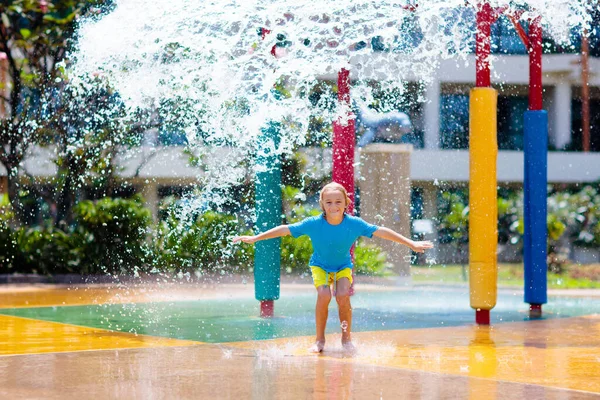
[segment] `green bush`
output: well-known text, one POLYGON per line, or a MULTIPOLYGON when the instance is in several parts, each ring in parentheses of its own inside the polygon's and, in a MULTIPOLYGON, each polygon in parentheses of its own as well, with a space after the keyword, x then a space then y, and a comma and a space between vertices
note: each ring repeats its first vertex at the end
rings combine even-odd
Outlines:
POLYGON ((46 275, 51 274, 79 272, 78 268, 81 261, 81 248, 77 248, 73 242, 74 236, 52 227, 39 227, 35 228, 22 228, 18 230, 16 239, 21 253, 21 259, 24 264, 23 267, 28 272, 32 272, 46 275))
MULTIPOLYGON (((283 270, 288 273, 299 271, 307 271, 308 266, 313 250, 311 242, 308 236, 303 236, 298 238, 294 238, 290 236, 284 236, 281 242, 281 265, 283 270)), ((291 186, 285 186, 282 193, 283 199, 283 205, 287 224, 292 224, 300 221, 306 218, 319 215, 321 211, 319 209, 307 208, 303 202, 304 198, 301 194, 300 190, 291 186)))
POLYGON ((522 214, 523 202, 523 196, 522 192, 517 193, 511 193, 506 197, 497 197, 498 217, 498 242, 502 244, 510 244, 514 245, 518 244, 522 244, 523 232, 523 218, 522 214))
POLYGON ((74 242, 81 250, 82 258, 80 271, 85 274, 108 273, 131 273, 146 266, 149 258, 149 247, 146 240, 151 219, 151 212, 143 206, 143 200, 139 195, 130 199, 114 198, 104 198, 95 202, 89 201, 82 201, 75 206, 74 211, 77 228, 75 233, 74 242))
POLYGON ((569 196, 567 206, 575 216, 571 219, 572 223, 571 235, 576 245, 583 247, 597 248, 600 247, 600 194, 596 188, 592 186, 585 186, 580 191, 569 196))
POLYGON ((468 201, 466 198, 467 194, 463 192, 458 191, 454 192, 443 192, 440 199, 440 203, 438 209, 438 231, 440 243, 451 243, 459 249, 468 243, 468 235, 469 213, 468 201))
POLYGON ((232 244, 231 237, 239 234, 239 222, 234 216, 209 211, 198 216, 188 223, 177 218, 173 215, 169 216, 167 220, 160 223, 157 232, 155 245, 157 258, 154 264, 156 268, 174 271, 187 270, 206 272, 222 272, 235 270, 246 271, 252 264, 254 251, 253 246, 241 246, 232 244))
POLYGON ((15 232, 11 226, 6 221, 0 220, 0 273, 27 272, 22 259, 22 253, 17 241, 15 232))
POLYGON ((0 273, 28 272, 26 267, 22 258, 22 253, 17 240, 17 234, 10 224, 11 219, 14 217, 7 193, 0 196, 0 273))
POLYGON ((373 276, 383 276, 389 274, 391 270, 391 264, 387 262, 387 254, 374 244, 368 244, 363 242, 363 240, 359 240, 355 248, 355 271, 357 274, 373 276))
POLYGON ((281 243, 281 265, 283 270, 288 273, 291 273, 295 271, 307 271, 311 255, 312 255, 313 249, 311 242, 308 236, 303 236, 298 238, 294 238, 290 236, 283 236, 281 243))

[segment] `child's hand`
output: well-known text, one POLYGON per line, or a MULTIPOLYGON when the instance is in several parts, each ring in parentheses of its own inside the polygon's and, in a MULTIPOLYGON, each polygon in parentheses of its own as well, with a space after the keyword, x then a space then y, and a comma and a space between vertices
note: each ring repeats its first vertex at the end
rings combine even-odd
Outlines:
POLYGON ((233 243, 241 242, 248 243, 255 243, 256 241, 256 236, 237 236, 232 239, 233 243))
POLYGON ((428 241, 413 241, 410 247, 414 252, 421 253, 425 252, 425 250, 430 249, 434 247, 432 242, 428 241))

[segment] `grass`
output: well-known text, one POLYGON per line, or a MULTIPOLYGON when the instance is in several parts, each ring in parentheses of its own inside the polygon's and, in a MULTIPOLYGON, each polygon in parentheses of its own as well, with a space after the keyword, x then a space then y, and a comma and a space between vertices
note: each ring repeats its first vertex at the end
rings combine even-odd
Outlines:
MULTIPOLYGON (((560 274, 548 272, 548 288, 559 289, 600 288, 600 264, 580 265, 576 264, 566 265, 564 272, 560 274)), ((435 265, 433 266, 412 266, 411 273, 414 282, 423 283, 447 283, 451 284, 468 282, 468 264, 464 268, 460 265, 435 265)), ((498 286, 523 287, 523 264, 498 264, 498 286)))

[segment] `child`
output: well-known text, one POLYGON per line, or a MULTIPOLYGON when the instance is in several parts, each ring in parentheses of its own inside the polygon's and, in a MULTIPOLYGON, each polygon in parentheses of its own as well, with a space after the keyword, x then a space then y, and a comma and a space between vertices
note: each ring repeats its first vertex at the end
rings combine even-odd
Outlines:
POLYGON ((409 247, 416 252, 422 252, 433 247, 430 241, 413 241, 387 228, 372 225, 357 217, 346 214, 347 207, 351 204, 344 186, 334 182, 326 185, 321 189, 319 201, 323 214, 305 219, 292 225, 281 225, 258 235, 250 236, 240 236, 233 238, 233 242, 253 243, 257 241, 291 235, 295 238, 306 234, 310 237, 314 251, 309 263, 317 292, 316 315, 316 342, 309 350, 315 353, 321 353, 325 344, 325 330, 328 314, 328 307, 332 296, 330 285, 336 285, 335 295, 339 311, 339 317, 342 329, 342 344, 345 349, 351 351, 356 350, 351 340, 352 313, 349 294, 352 281, 352 264, 350 249, 359 236, 370 237, 374 236, 400 243, 409 247))

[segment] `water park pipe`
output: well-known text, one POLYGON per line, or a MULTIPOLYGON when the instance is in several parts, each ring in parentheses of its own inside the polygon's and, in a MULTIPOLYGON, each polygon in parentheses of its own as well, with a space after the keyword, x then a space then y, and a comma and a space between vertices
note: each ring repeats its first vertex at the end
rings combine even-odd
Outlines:
POLYGON ((590 117, 589 94, 589 42, 587 29, 584 29, 581 40, 581 66, 582 88, 582 132, 583 152, 590 152, 590 117))
POLYGON ((476 324, 490 325, 490 310, 495 306, 497 297, 497 261, 496 257, 497 239, 497 177, 496 173, 497 153, 497 91, 491 87, 490 68, 491 25, 497 17, 497 12, 487 2, 479 4, 477 13, 476 52, 476 88, 472 89, 470 95, 470 121, 469 156, 470 160, 469 205, 469 257, 470 279, 470 305, 476 312, 476 324))
MULTIPOLYGON (((268 230, 281 224, 282 203, 281 184, 281 162, 276 150, 279 146, 280 132, 280 123, 272 122, 261 130, 258 140, 256 163, 255 191, 256 211, 256 229, 261 232, 268 230)), ((274 301, 280 297, 280 268, 281 238, 269 240, 257 242, 255 246, 254 268, 255 288, 255 298, 260 301, 260 316, 266 318, 274 316, 274 301)), ((258 33, 263 40, 270 31, 261 27, 258 33)), ((271 50, 271 54, 275 57, 275 45, 271 50)))
POLYGON ((476 87, 490 87, 491 83, 490 64, 491 36, 491 26, 494 21, 494 11, 489 3, 486 2, 479 5, 477 10, 476 21, 476 87))
POLYGON ((354 171, 355 131, 355 119, 351 110, 350 93, 349 70, 342 68, 338 74, 338 101, 343 113, 333 123, 333 158, 332 177, 333 181, 342 184, 346 189, 351 201, 348 211, 352 215, 354 212, 355 194, 354 171))
MULTIPOLYGON (((256 214, 257 215, 256 226, 258 231, 263 232, 281 224, 282 203, 281 184, 281 167, 280 158, 276 151, 279 145, 279 123, 271 122, 267 128, 262 129, 258 144, 257 167, 255 186, 256 214)), ((255 246, 254 268, 255 288, 255 298, 260 301, 260 316, 265 317, 272 317, 274 313, 274 301, 280 297, 280 270, 281 238, 257 242, 255 246)))
POLYGON ((548 119, 547 112, 542 109, 543 92, 542 85, 542 39, 541 16, 531 19, 529 25, 529 34, 527 35, 518 20, 520 14, 513 14, 509 16, 528 51, 530 68, 529 99, 529 108, 524 115, 524 271, 524 301, 530 304, 530 317, 539 317, 542 313, 542 305, 547 302, 547 263, 546 259, 547 249, 547 163, 548 119))
MULTIPOLYGON (((333 123, 333 137, 332 156, 333 160, 332 171, 332 180, 343 185, 347 192, 350 199, 350 204, 348 207, 348 213, 354 215, 355 199, 354 162, 355 144, 355 119, 351 109, 350 88, 349 69, 342 68, 338 74, 338 102, 341 109, 341 113, 333 123)), ((354 295, 354 285, 350 286, 350 295, 354 295)), ((351 249, 351 256, 354 261, 354 245, 351 249)))

